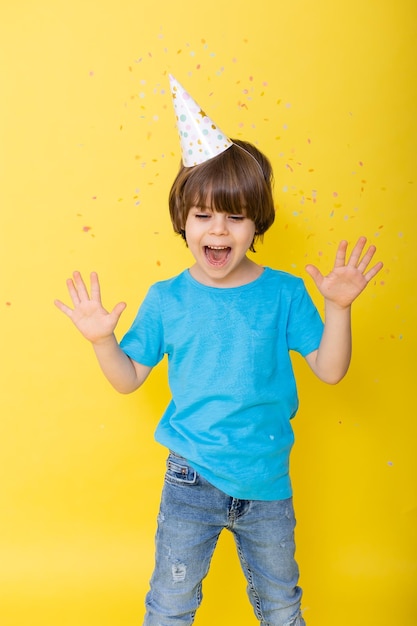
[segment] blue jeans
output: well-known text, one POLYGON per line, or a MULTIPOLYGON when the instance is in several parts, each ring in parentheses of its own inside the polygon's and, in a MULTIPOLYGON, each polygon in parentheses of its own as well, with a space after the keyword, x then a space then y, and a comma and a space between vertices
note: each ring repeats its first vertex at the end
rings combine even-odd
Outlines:
POLYGON ((146 615, 142 626, 191 626, 202 598, 202 581, 208 572, 212 556, 221 531, 225 528, 233 533, 241 565, 247 580, 248 594, 256 616, 262 626, 306 626, 299 610, 302 592, 298 585, 298 567, 294 559, 294 534, 295 522, 292 499, 280 501, 250 501, 236 499, 227 495, 210 484, 193 469, 183 458, 171 453, 167 461, 167 468, 161 502, 156 537, 156 563, 146 600, 146 615))

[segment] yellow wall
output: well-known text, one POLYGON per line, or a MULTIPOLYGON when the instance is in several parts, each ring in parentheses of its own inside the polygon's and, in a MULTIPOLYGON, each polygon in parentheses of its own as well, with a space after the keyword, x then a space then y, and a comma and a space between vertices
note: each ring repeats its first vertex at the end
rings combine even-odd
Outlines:
MULTIPOLYGON (((123 299, 129 303, 118 332, 126 331, 149 284, 181 270, 191 258, 170 227, 166 197, 180 158, 166 73, 172 72, 228 134, 258 142, 274 163, 278 217, 256 259, 303 276, 321 307, 304 266, 308 261, 328 269, 338 240, 368 234, 386 267, 354 307, 355 352, 349 376, 336 388, 317 383, 301 360, 296 360, 302 406, 295 422, 297 440, 292 465, 298 521, 297 541, 308 626, 413 626, 417 623, 416 576, 416 386, 415 382, 416 248, 416 6, 414 1, 328 0, 193 2, 110 0, 2 0, 0 9, 1 73, 0 122, 0 322, 1 326, 0 483, 0 622, 2 626, 129 626, 141 623, 143 600, 152 566, 154 526, 166 453, 153 442, 153 430, 168 398, 164 365, 155 371, 145 387, 131 397, 118 396, 101 377, 90 348, 52 304, 55 297, 66 299, 65 279, 74 269, 99 271, 107 306, 123 299)), ((214 559, 196 626, 255 625, 230 537, 224 536, 214 559)))

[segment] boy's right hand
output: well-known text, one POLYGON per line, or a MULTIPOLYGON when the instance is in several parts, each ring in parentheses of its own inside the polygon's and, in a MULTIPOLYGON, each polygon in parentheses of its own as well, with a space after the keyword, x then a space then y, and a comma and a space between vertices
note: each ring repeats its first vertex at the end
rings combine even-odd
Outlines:
POLYGON ((121 302, 116 305, 110 313, 102 306, 100 288, 98 277, 96 273, 92 272, 90 276, 90 295, 79 272, 74 272, 73 278, 67 280, 67 286, 74 308, 72 309, 68 306, 59 300, 55 300, 55 304, 59 310, 69 317, 77 328, 85 338, 94 344, 98 344, 104 342, 113 334, 120 317, 126 307, 125 303, 121 302))

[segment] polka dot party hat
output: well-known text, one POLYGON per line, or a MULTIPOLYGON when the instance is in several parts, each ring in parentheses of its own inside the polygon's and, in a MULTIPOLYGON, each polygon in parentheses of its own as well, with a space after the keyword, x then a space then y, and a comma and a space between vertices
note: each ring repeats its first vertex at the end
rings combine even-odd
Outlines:
POLYGON ((177 124, 180 140, 182 156, 182 161, 185 167, 189 167, 200 164, 214 157, 228 149, 233 143, 212 121, 172 75, 169 75, 172 97, 177 120, 177 124))

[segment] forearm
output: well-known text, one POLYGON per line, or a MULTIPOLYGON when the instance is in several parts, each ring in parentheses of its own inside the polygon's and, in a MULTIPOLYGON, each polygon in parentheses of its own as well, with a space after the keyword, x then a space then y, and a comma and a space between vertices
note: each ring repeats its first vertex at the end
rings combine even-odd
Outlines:
POLYGON ((114 388, 121 393, 130 393, 137 389, 142 383, 146 377, 140 379, 132 361, 121 349, 114 335, 112 335, 102 341, 91 343, 100 366, 105 376, 114 388))
POLYGON ((316 375, 322 380, 330 384, 336 384, 344 377, 348 370, 350 362, 352 346, 351 335, 351 306, 342 308, 326 301, 325 310, 325 325, 323 335, 318 349, 309 363, 316 375))

